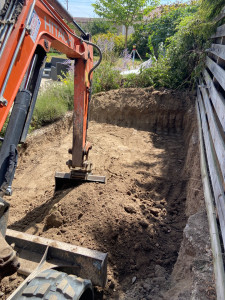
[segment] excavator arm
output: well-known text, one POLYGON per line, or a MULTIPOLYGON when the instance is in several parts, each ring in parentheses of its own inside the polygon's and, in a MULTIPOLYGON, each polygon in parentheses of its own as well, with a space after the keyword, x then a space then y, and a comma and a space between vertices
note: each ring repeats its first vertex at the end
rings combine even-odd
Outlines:
MULTIPOLYGON (((9 121, 5 135, 1 140, 0 159, 0 197, 11 193, 11 186, 17 164, 17 145, 25 141, 40 85, 46 54, 52 47, 63 53, 70 59, 74 61, 74 105, 73 128, 73 142, 70 151, 72 158, 67 164, 72 170, 67 177, 73 178, 78 169, 87 173, 87 165, 84 160, 87 156, 91 146, 86 140, 86 136, 88 124, 88 109, 91 96, 91 89, 93 65, 93 45, 90 40, 90 36, 83 31, 73 20, 72 16, 55 0, 0 0, 0 131, 10 113, 9 121), (66 24, 73 23, 81 35, 79 36, 66 24)), ((3 238, 4 232, 0 230, 0 274, 6 275, 15 271, 19 266, 14 251, 8 247, 3 238)), ((0 199, 0 207, 3 213, 0 212, 0 221, 8 207, 4 200, 0 199)))
POLYGON ((57 1, 36 0, 16 0, 10 2, 6 15, 2 17, 0 30, 1 34, 0 39, 1 44, 0 55, 0 130, 5 122, 19 89, 24 89, 31 92, 31 101, 34 91, 34 87, 30 83, 32 72, 34 73, 37 66, 40 68, 40 61, 43 61, 45 55, 52 47, 61 52, 66 54, 68 58, 73 59, 76 66, 74 77, 75 86, 74 97, 74 105, 76 129, 76 142, 73 146, 73 153, 79 154, 80 158, 73 159, 72 167, 82 166, 81 155, 86 143, 86 136, 88 105, 88 101, 90 90, 90 82, 91 76, 90 72, 93 66, 93 48, 89 40, 83 40, 89 38, 88 34, 82 37, 77 36, 64 21, 62 16, 72 22, 72 17, 65 11, 57 1))
POLYGON ((66 174, 58 173, 60 178, 76 177, 79 172, 78 178, 104 182, 104 178, 96 177, 90 174, 90 165, 83 160, 88 157, 88 153, 91 148, 90 144, 86 142, 86 136, 88 124, 88 108, 91 96, 92 71, 97 65, 93 69, 93 45, 98 49, 101 57, 101 52, 99 48, 90 42, 90 36, 83 31, 74 21, 72 17, 61 5, 57 0, 15 0, 11 1, 7 0, 1 12, 0 29, 0 131, 4 124, 13 104, 17 109, 16 113, 12 112, 9 124, 0 153, 0 191, 9 193, 14 172, 10 178, 9 169, 10 164, 13 171, 12 165, 16 166, 16 148, 19 143, 25 141, 37 97, 39 87, 42 74, 42 67, 45 60, 46 54, 52 47, 65 54, 74 62, 74 107, 73 130, 73 143, 69 153, 72 154, 72 159, 67 162, 68 166, 72 169, 72 173, 66 174), (81 33, 79 37, 65 22, 74 24, 81 33), (14 161, 9 161, 10 157, 14 157, 14 161))

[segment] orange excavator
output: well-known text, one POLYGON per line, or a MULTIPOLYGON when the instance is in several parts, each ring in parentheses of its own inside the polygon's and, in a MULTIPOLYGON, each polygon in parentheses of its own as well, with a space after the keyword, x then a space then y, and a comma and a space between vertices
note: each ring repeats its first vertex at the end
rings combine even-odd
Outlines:
POLYGON ((74 103, 73 126, 73 138, 72 147, 68 150, 72 157, 67 163, 70 169, 70 173, 56 173, 56 183, 65 180, 85 180, 105 182, 105 177, 92 175, 91 165, 88 161, 88 154, 92 145, 85 140, 88 126, 89 104, 91 99, 92 85, 92 75, 94 70, 99 64, 101 60, 101 50, 91 42, 91 37, 76 23, 72 17, 57 0, 0 0, 0 131, 8 118, 8 124, 4 137, 0 138, 1 145, 0 154, 0 279, 17 271, 27 277, 24 281, 8 299, 49 299, 53 300, 60 299, 94 299, 93 290, 93 285, 104 287, 106 282, 107 254, 76 246, 26 234, 7 229, 7 219, 10 205, 3 199, 6 194, 11 195, 11 187, 18 160, 17 146, 25 141, 35 105, 42 76, 47 53, 53 48, 63 53, 74 62, 74 103), (100 59, 93 68, 93 46, 99 51, 100 59), (68 26, 73 25, 74 31, 68 26))

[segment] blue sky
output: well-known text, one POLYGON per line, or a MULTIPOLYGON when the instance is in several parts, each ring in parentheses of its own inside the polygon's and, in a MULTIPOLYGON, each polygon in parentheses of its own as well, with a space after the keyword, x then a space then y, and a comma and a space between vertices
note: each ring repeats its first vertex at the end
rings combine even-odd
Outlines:
MULTIPOLYGON (((68 0, 70 14, 74 16, 75 17, 97 17, 93 10, 91 3, 95 3, 95 0, 68 0)), ((166 4, 171 2, 175 2, 177 1, 165 0, 161 0, 162 5, 163 4, 166 4)), ((67 0, 60 0, 58 1, 66 7, 66 4, 67 0)), ((185 2, 187 2, 187 0, 182 1, 185 2)))

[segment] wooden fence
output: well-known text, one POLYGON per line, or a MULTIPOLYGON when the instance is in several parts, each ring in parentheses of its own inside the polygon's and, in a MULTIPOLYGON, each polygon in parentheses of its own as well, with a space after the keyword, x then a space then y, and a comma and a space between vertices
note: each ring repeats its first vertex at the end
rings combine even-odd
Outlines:
MULTIPOLYGON (((222 253, 224 253, 225 247, 225 24, 219 27, 218 27, 216 32, 212 37, 212 45, 207 51, 206 67, 203 71, 199 80, 199 84, 197 90, 197 110, 199 118, 200 130, 200 139, 202 139, 203 157, 201 163, 206 166, 206 173, 202 172, 203 176, 208 176, 208 183, 209 187, 204 188, 205 194, 205 198, 211 198, 210 200, 212 204, 212 214, 214 214, 214 219, 219 221, 215 232, 215 227, 211 235, 212 248, 214 248, 213 234, 217 234, 218 236, 216 240, 220 244, 220 234, 222 242, 217 249, 220 253, 214 253, 214 264, 219 255, 220 258, 216 266, 214 265, 217 290, 217 299, 225 299, 224 265, 223 264, 222 253)), ((208 225, 212 226, 212 218, 208 225)), ((223 18, 224 14, 220 16, 223 18)))

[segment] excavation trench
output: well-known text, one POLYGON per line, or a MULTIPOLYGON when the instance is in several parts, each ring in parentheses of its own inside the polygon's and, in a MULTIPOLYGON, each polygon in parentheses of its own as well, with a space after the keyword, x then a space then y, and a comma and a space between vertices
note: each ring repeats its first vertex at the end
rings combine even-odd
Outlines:
MULTIPOLYGON (((94 173, 107 176, 107 184, 87 183, 54 194, 54 171, 67 171, 65 163, 69 158, 67 150, 72 144, 71 113, 60 121, 31 135, 20 153, 20 160, 14 184, 14 193, 9 199, 11 206, 9 228, 106 252, 109 254, 107 287, 102 291, 96 287, 95 294, 96 299, 192 299, 215 299, 210 244, 201 181, 198 148, 198 137, 193 99, 187 94, 168 91, 157 91, 151 89, 125 89, 96 95, 93 99, 91 110, 91 120, 88 132, 88 139, 94 146, 89 158, 94 164, 94 173)), ((4 299, 22 279, 18 274, 2 280, 1 289, 4 299)))

